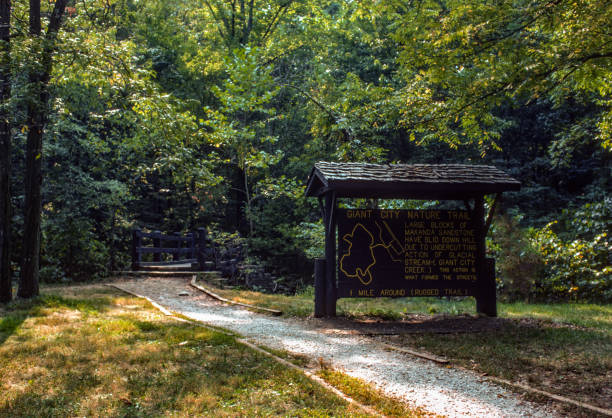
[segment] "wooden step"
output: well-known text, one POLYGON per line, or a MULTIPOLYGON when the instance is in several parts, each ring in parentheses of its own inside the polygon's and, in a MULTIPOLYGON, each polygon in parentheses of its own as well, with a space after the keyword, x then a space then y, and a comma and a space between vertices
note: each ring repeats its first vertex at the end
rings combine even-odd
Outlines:
POLYGON ((155 262, 146 262, 142 261, 138 264, 142 267, 149 266, 169 266, 174 265, 187 264, 191 263, 192 264, 197 263, 197 259, 183 259, 181 260, 157 261, 155 262))
POLYGON ((190 277, 199 274, 204 274, 209 273, 204 271, 184 271, 186 270, 178 271, 155 271, 140 270, 136 271, 117 271, 113 272, 113 275, 122 276, 135 276, 142 277, 140 276, 157 277, 190 277))
POLYGON ((185 264, 163 265, 150 265, 140 266, 139 271, 167 271, 165 272, 172 271, 193 271, 198 270, 199 266, 198 263, 183 263, 185 264))

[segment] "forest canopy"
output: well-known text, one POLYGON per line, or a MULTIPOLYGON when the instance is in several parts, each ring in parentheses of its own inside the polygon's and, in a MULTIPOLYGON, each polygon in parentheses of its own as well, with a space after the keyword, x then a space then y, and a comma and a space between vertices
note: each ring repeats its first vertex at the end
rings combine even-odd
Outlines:
MULTIPOLYGON (((0 300, 10 299, 10 280, 19 277, 38 281, 91 280, 129 266, 130 231, 134 228, 184 233, 205 226, 220 244, 235 240, 247 248, 250 263, 260 264, 284 282, 303 285, 311 282, 312 258, 321 253, 322 229, 317 206, 303 197, 305 180, 315 161, 493 164, 521 181, 523 190, 507 195, 493 223, 488 246, 498 259, 498 289, 508 298, 559 300, 612 300, 610 230, 612 215, 610 156, 612 137, 612 4, 606 0, 432 1, 379 0, 375 2, 290 0, 57 0, 1 1, 0 14, 0 300)), ((430 202, 377 202, 420 209, 430 202)))

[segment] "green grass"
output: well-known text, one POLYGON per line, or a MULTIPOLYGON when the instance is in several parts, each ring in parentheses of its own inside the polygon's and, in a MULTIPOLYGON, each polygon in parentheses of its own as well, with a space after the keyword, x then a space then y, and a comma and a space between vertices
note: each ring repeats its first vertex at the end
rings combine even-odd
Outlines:
POLYGON ((514 318, 527 317, 560 324, 570 324, 582 327, 597 329, 606 332, 608 335, 612 335, 612 304, 603 305, 576 303, 536 304, 528 304, 520 302, 511 304, 503 303, 499 304, 500 317, 514 318))
POLYGON ((160 314, 146 302, 99 286, 52 288, 50 293, 32 301, 17 301, 0 310, 0 416, 158 416, 162 415, 185 416, 359 416, 360 413, 301 374, 239 344, 234 337, 200 327, 174 321, 160 314))

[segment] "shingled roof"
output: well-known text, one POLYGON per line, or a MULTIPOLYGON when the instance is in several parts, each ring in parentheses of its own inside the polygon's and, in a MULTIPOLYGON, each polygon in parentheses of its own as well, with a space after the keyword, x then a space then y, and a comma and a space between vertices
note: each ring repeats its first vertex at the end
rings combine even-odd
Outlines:
POLYGON ((493 166, 481 165, 451 164, 432 165, 428 164, 381 164, 317 162, 312 170, 308 180, 306 192, 306 196, 319 196, 329 191, 335 191, 337 197, 370 198, 436 199, 464 199, 480 195, 520 190, 520 182, 493 166))

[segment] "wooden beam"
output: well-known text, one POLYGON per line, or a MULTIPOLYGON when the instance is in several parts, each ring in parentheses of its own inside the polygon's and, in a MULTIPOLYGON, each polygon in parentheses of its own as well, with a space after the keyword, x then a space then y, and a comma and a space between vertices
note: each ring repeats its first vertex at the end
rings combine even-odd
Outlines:
MULTIPOLYGON (((148 253, 157 254, 159 255, 163 253, 176 254, 190 254, 192 258, 197 258, 193 256, 193 250, 191 247, 185 248, 163 247, 137 247, 136 249, 139 253, 143 254, 148 253)), ((162 261, 160 260, 153 260, 156 261, 162 261)))
POLYGON ((399 347, 391 344, 383 343, 381 344, 390 350, 396 351, 414 356, 435 362, 441 364, 448 364, 449 360, 429 353, 421 352, 403 347, 399 347))
POLYGON ((326 294, 325 298, 326 306, 326 316, 335 317, 336 313, 337 292, 336 285, 336 245, 335 216, 336 196, 335 192, 330 192, 325 195, 325 217, 324 221, 325 227, 325 247, 326 269, 326 284, 325 282, 326 294))
POLYGON ((335 190, 334 189, 326 186, 317 190, 315 195, 318 197, 322 197, 331 192, 335 190))
POLYGON ((314 264, 315 293, 314 296, 314 315, 316 318, 325 316, 326 310, 326 260, 321 258, 316 258, 314 264))
POLYGON ((484 196, 482 195, 474 199, 473 222, 476 230, 477 248, 476 271, 478 289, 476 299, 476 308, 478 313, 493 317, 497 316, 495 287, 494 260, 486 260, 485 222, 484 215, 484 196))
POLYGON ((477 197, 474 201, 474 213, 473 220, 476 231, 477 245, 478 246, 476 263, 477 285, 478 287, 476 299, 476 308, 478 313, 493 317, 497 316, 496 297, 495 270, 495 266, 494 259, 486 259, 486 239, 484 201, 484 195, 477 197))

